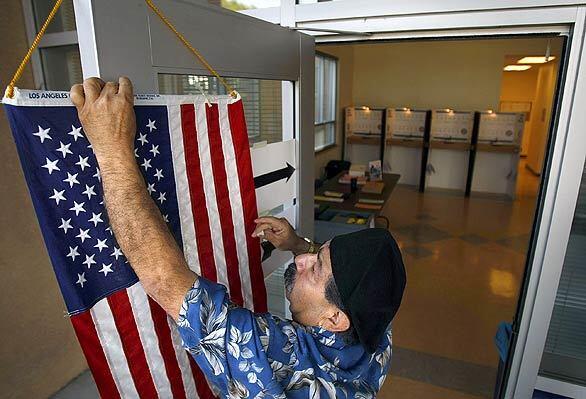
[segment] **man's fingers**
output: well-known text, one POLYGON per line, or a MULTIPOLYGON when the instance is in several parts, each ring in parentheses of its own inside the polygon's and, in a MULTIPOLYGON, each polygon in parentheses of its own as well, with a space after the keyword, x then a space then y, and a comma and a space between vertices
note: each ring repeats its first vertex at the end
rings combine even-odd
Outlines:
POLYGON ((119 87, 118 89, 119 84, 114 82, 107 82, 104 86, 101 93, 101 96, 111 95, 115 95, 118 93, 119 87))
POLYGON ((264 216, 266 217, 261 217, 256 219, 254 222, 258 224, 259 223, 275 223, 279 222, 279 219, 271 216, 264 216))
POLYGON ((262 224, 257 225, 252 235, 253 237, 257 237, 262 236, 266 229, 267 230, 272 230, 272 226, 269 224, 264 224, 260 223, 262 224))
POLYGON ((264 237, 270 242, 274 244, 280 238, 271 230, 267 230, 263 233, 265 233, 265 236, 264 237))
POLYGON ((123 95, 127 96, 127 98, 132 98, 133 96, 133 87, 131 82, 129 78, 122 75, 119 79, 119 90, 118 92, 123 95))
POLYGON ((79 110, 78 111, 82 108, 85 102, 84 90, 82 84, 76 84, 71 88, 70 93, 70 98, 75 107, 79 110))
POLYGON ((105 84, 104 81, 97 77, 94 77, 84 80, 83 87, 86 101, 93 102, 99 97, 100 93, 105 84))

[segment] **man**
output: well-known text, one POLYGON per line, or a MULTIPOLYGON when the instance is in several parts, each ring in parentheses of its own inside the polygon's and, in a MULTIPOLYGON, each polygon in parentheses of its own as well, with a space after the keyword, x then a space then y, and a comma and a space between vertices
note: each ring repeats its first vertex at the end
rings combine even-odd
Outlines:
POLYGON ((360 398, 375 397, 388 371, 391 349, 390 323, 399 307, 405 284, 405 273, 399 249, 389 233, 382 229, 370 229, 335 238, 320 247, 318 253, 309 253, 311 244, 298 237, 286 221, 274 218, 259 218, 254 235, 263 236, 280 249, 293 251, 297 255, 285 274, 287 298, 291 301, 292 322, 267 314, 254 314, 231 303, 225 287, 202 278, 189 270, 180 249, 147 191, 134 156, 135 121, 132 86, 128 78, 120 78, 118 83, 105 83, 95 77, 71 88, 71 97, 99 164, 106 207, 116 238, 147 293, 177 322, 184 344, 221 396, 236 398, 288 397, 295 398, 341 397, 360 398))

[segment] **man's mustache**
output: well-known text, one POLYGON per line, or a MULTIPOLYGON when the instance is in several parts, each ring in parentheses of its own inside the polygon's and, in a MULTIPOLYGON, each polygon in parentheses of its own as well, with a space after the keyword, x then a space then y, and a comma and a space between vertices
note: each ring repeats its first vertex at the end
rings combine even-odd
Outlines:
POLYGON ((295 282, 297 270, 295 263, 290 263, 292 264, 289 264, 284 273, 284 281, 286 293, 287 296, 289 296, 293 288, 295 282))

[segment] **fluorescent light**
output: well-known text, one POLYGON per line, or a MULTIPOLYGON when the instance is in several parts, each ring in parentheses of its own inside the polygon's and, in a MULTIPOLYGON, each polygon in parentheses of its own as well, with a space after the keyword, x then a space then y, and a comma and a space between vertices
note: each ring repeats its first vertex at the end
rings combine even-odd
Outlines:
POLYGON ((530 69, 532 67, 529 65, 506 65, 503 70, 506 71, 522 71, 530 69))
POLYGON ((518 64, 539 64, 548 62, 555 59, 555 56, 546 57, 544 56, 528 56, 522 58, 517 61, 518 64))

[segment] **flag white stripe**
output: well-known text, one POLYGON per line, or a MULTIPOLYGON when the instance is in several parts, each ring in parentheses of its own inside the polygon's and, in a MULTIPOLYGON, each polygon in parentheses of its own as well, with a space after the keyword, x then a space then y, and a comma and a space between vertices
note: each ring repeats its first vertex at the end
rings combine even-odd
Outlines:
POLYGON ((198 255, 195 229, 190 197, 189 185, 187 177, 183 136, 181 124, 181 110, 179 105, 168 106, 168 114, 170 137, 171 148, 178 206, 181 225, 181 231, 184 255, 191 270, 198 274, 201 274, 200 265, 198 255))
POLYGON ((168 316, 167 318, 171 333, 171 337, 175 351, 177 360, 180 368, 185 392, 188 399, 195 399, 199 398, 197 392, 193 375, 191 370, 191 366, 188 357, 191 356, 184 348, 182 344, 182 340, 177 330, 176 323, 168 316))
POLYGON ((218 283, 222 284, 229 288, 225 255, 223 247, 222 230, 220 222, 219 214, 216 196, 209 142, 205 104, 196 104, 195 106, 197 135, 199 155, 205 195, 208 215, 209 219, 213 251, 217 273, 218 283))
POLYGON ((166 371, 164 360, 159 348, 159 344, 149 304, 148 298, 141 284, 137 283, 127 289, 129 298, 136 324, 149 368, 156 389, 160 398, 172 398, 172 392, 169 380, 166 371))
POLYGON ((245 307, 252 310, 254 309, 253 303, 251 282, 248 258, 247 243, 245 233, 244 218, 238 173, 234 148, 228 116, 228 108, 226 103, 222 102, 219 105, 219 121, 227 178, 227 183, 231 205, 233 223, 241 284, 245 307))
POLYGON ((112 373, 113 378, 120 394, 122 398, 139 398, 136 388, 129 369, 126 357, 123 351, 122 343, 116 327, 112 311, 108 303, 107 299, 102 299, 93 306, 90 312, 103 350, 112 373))

